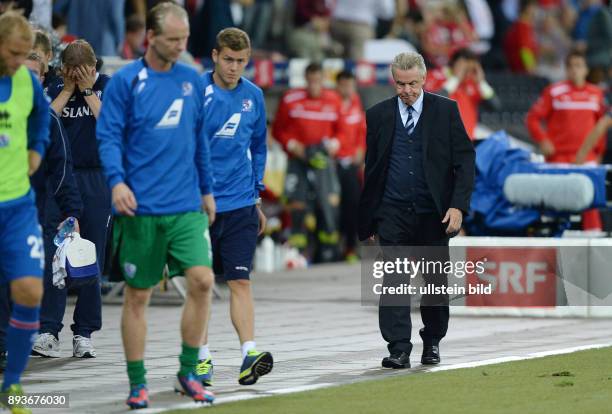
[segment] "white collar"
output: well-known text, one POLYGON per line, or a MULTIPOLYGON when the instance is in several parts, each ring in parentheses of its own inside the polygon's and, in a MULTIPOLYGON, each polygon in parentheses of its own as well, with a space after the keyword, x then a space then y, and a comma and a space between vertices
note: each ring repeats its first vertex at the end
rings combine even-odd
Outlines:
MULTIPOLYGON (((422 89, 421 92, 419 96, 415 102, 412 106, 413 113, 417 116, 418 116, 422 113, 424 92, 422 89)), ((398 103, 400 111, 406 114, 408 110, 408 106, 398 97, 398 103)))

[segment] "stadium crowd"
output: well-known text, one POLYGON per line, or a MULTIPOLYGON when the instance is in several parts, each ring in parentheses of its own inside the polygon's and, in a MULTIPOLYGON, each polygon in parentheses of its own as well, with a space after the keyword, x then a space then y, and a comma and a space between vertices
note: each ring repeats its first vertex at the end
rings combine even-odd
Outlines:
MULTIPOLYGON (((353 63, 366 60, 369 41, 398 39, 424 56, 428 71, 424 89, 456 100, 467 134, 474 140, 483 110, 504 111, 504 97, 490 80, 497 73, 512 72, 527 79, 543 76, 550 83, 525 111, 525 127, 534 145, 549 162, 594 163, 610 162, 610 147, 604 137, 611 124, 609 109, 612 50, 612 13, 608 2, 600 0, 435 0, 176 0, 191 26, 188 36, 176 28, 185 44, 171 63, 178 59, 199 68, 212 66, 196 94, 205 108, 212 96, 228 96, 218 102, 221 113, 212 115, 216 101, 203 121, 194 114, 194 125, 203 122, 208 134, 234 137, 238 124, 253 116, 243 148, 216 148, 211 144, 213 175, 222 176, 221 182, 241 187, 240 178, 254 194, 243 201, 225 193, 226 188, 202 188, 202 195, 216 194, 217 206, 208 198, 202 203, 210 218, 230 228, 249 221, 253 239, 253 251, 240 252, 241 240, 219 224, 211 232, 214 257, 197 263, 225 276, 233 296, 251 304, 249 309, 233 304, 232 312, 246 316, 235 320, 244 361, 240 383, 249 384, 271 369, 272 355, 255 351, 249 279, 257 236, 267 231, 258 196, 282 206, 283 231, 275 238, 296 248, 310 262, 357 260, 357 205, 362 184, 366 134, 365 109, 359 94, 360 80, 350 64, 335 72, 330 90, 321 61, 337 57, 353 63), (304 86, 283 91, 275 112, 266 113, 264 95, 256 84, 240 77, 250 61, 284 62, 295 57, 309 60, 303 71, 304 86), (267 146, 280 145, 288 158, 282 193, 273 193, 261 184, 267 146), (237 178, 221 167, 231 151, 248 151, 254 167, 251 175, 237 178), (250 43, 232 38, 219 45, 219 32, 237 26, 249 35, 250 43), (239 260, 246 262, 245 274, 228 270, 239 260), (235 88, 241 94, 239 101, 229 99, 235 88), (238 118, 228 109, 238 101, 238 118)), ((9 13, 13 26, 16 13, 27 17, 31 24, 33 46, 24 51, 23 61, 37 79, 32 90, 35 109, 39 108, 39 134, 43 164, 32 178, 43 239, 40 246, 44 253, 44 293, 23 298, 11 309, 11 287, 0 288, 0 365, 14 373, 24 368, 6 364, 8 351, 18 346, 6 339, 15 336, 14 316, 17 308, 30 331, 39 333, 33 344, 34 355, 59 357, 59 335, 66 303, 66 291, 53 284, 54 235, 68 217, 74 217, 81 235, 95 243, 98 266, 104 269, 112 236, 112 207, 128 216, 138 209, 130 189, 115 190, 123 172, 113 164, 121 155, 110 142, 113 133, 124 133, 121 112, 103 112, 108 92, 115 105, 125 97, 125 91, 143 80, 140 70, 149 68, 143 57, 166 46, 156 33, 148 33, 152 8, 169 0, 0 0, 0 14, 9 13), (110 77, 100 72, 106 57, 134 60, 132 85, 124 72, 110 77), (41 302, 40 321, 29 310, 36 301, 41 302), (50 116, 44 104, 43 92, 50 103, 50 116)), ((70 288, 77 294, 73 328, 73 354, 77 357, 96 357, 91 335, 102 327, 100 277, 93 282, 70 288)), ((212 398, 192 381, 209 384, 213 368, 205 326, 203 332, 185 332, 178 388, 196 399, 212 398)), ((126 350, 134 408, 143 401, 144 367, 138 343, 126 350)), ((583 213, 584 229, 605 229, 597 210, 583 213)), ((143 313, 149 297, 128 293, 135 319, 143 313)), ((149 212, 175 213, 156 198, 149 212)), ((123 235, 128 234, 129 221, 117 219, 123 235)), ((173 123, 171 111, 164 115, 162 128, 173 123)), ((205 275, 193 276, 208 293, 205 275)), ((197 166, 200 179, 211 172, 197 166)), ((208 305, 198 302, 194 305, 205 313, 208 305)), ((236 171, 249 165, 236 163, 236 171)), ((194 93, 183 85, 184 95, 194 93)))

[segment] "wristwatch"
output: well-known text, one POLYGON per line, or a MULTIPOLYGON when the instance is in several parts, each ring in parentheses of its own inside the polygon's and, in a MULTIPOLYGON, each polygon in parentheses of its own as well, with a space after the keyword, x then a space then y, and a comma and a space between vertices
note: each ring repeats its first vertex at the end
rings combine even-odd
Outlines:
POLYGON ((83 93, 84 96, 89 96, 93 95, 93 90, 90 88, 85 88, 82 93, 83 93))
POLYGON ((261 197, 257 197, 255 200, 256 207, 257 206, 261 206, 262 202, 262 201, 261 197))

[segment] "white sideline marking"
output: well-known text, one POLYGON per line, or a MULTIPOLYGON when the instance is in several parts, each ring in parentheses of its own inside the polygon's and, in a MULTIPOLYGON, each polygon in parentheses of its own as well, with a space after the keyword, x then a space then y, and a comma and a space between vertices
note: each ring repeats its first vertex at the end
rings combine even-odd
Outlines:
POLYGON ((560 349, 556 350, 546 351, 528 354, 524 356, 512 356, 496 358, 486 360, 463 363, 445 366, 441 366, 430 369, 424 372, 436 372, 456 369, 465 368, 469 368, 506 362, 525 360, 539 358, 548 356, 566 354, 584 350, 602 348, 612 346, 612 343, 608 343, 604 344, 593 344, 560 349))
MULTIPOLYGON (((578 346, 547 351, 532 353, 522 356, 509 356, 485 360, 441 366, 422 371, 428 373, 483 366, 501 363, 533 359, 549 356, 567 354, 584 350, 603 348, 612 346, 612 342, 602 344, 594 344, 578 346)), ((347 385, 347 383, 322 383, 316 384, 284 388, 261 392, 257 394, 241 395, 233 395, 224 397, 220 397, 215 400, 215 405, 220 404, 265 397, 267 396, 288 394, 319 389, 334 386, 347 385)), ((138 410, 138 414, 154 414, 163 413, 171 410, 203 408, 203 405, 192 402, 177 404, 162 408, 154 409, 144 409, 138 410)))
MULTIPOLYGON (((294 393, 306 391, 310 391, 335 385, 341 385, 343 384, 325 383, 321 383, 317 384, 307 385, 278 389, 245 395, 234 395, 216 398, 214 405, 258 398, 270 396, 294 393)), ((148 409, 143 409, 137 410, 138 414, 154 414, 163 413, 171 410, 190 409, 195 409, 207 407, 208 406, 192 402, 191 402, 172 405, 164 408, 148 409)))

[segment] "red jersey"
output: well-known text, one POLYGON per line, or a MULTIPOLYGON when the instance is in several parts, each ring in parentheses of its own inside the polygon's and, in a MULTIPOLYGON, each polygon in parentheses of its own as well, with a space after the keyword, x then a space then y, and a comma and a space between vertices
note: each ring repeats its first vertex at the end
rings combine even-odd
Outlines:
POLYGON ((524 64, 523 60, 521 57, 521 50, 524 49, 530 50, 535 57, 536 57, 538 48, 534 29, 532 25, 523 21, 518 20, 510 27, 504 39, 504 49, 507 60, 511 70, 518 73, 524 73, 528 72, 528 68, 524 64))
POLYGON ((350 102, 342 102, 339 123, 339 132, 338 137, 340 141, 340 147, 336 155, 337 158, 354 157, 358 149, 365 150, 366 123, 364 110, 360 98, 358 94, 354 94, 350 102))
MULTIPOLYGON (((603 92, 595 85, 587 83, 580 88, 566 80, 552 84, 545 89, 539 99, 531 108, 527 116, 527 127, 533 139, 538 142, 548 138, 553 144, 556 151, 548 161, 555 162, 573 162, 576 154, 588 134, 605 111, 603 99, 603 92), (542 128, 542 122, 546 123, 546 128, 542 128)), ((602 154, 605 148, 605 140, 600 140, 587 157, 588 162, 596 160, 598 155, 602 154)))
POLYGON ((323 90, 321 95, 316 98, 310 97, 305 89, 294 89, 286 92, 280 102, 273 125, 273 136, 287 151, 287 143, 292 139, 301 143, 305 146, 320 144, 324 138, 338 138, 339 120, 341 101, 339 96, 336 92, 329 90, 323 90))

